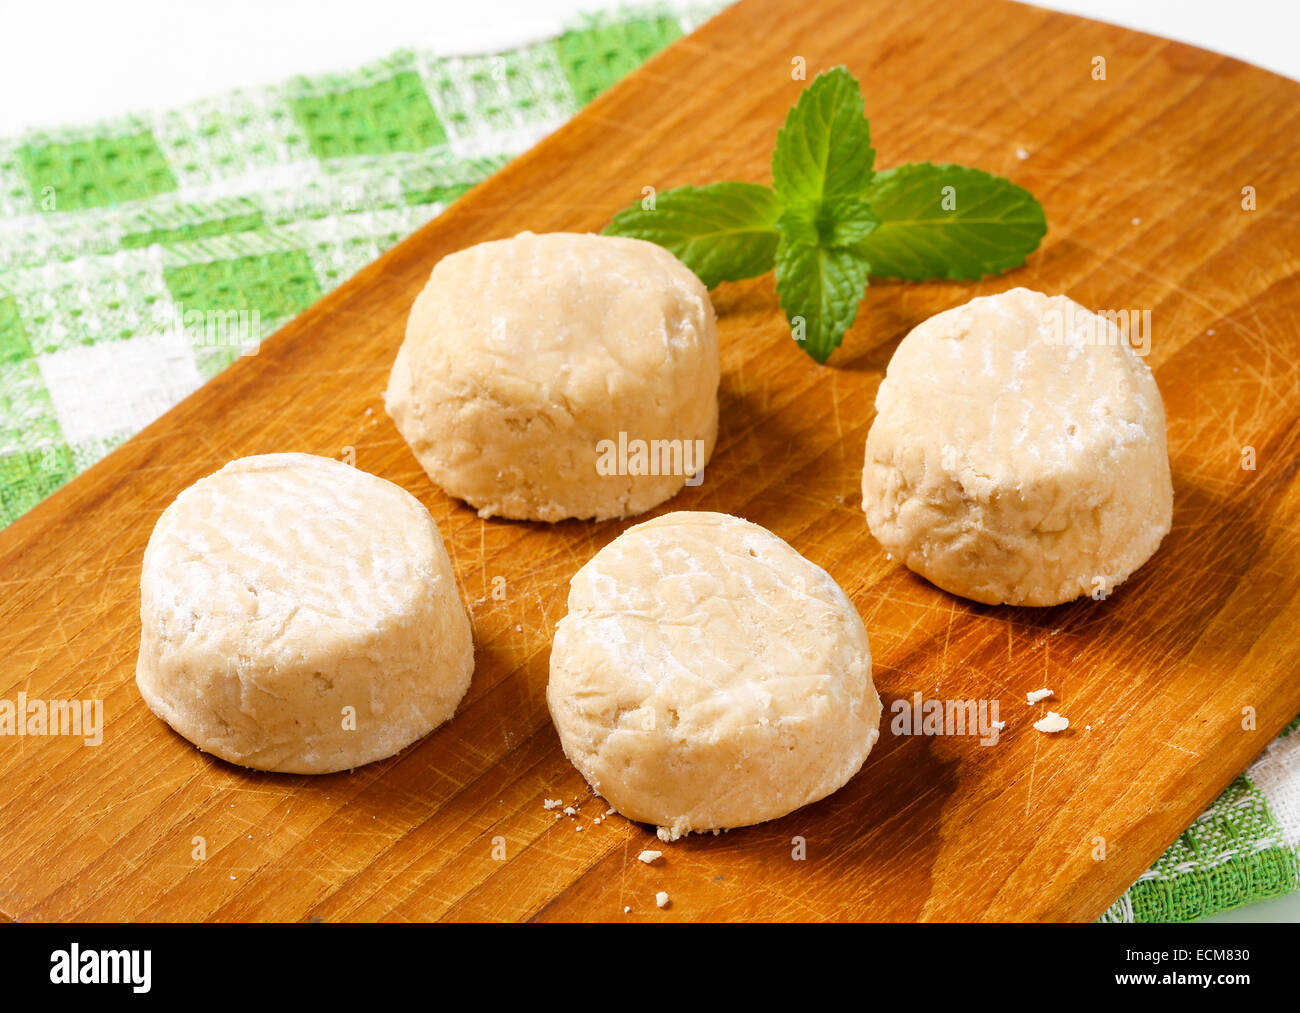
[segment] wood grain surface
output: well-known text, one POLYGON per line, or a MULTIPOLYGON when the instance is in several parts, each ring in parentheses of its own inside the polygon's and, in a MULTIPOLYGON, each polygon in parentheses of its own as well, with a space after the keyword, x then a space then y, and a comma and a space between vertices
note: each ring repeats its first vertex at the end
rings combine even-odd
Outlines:
POLYGON ((101 746, 56 736, 0 738, 0 913, 11 919, 454 919, 1095 919, 1300 710, 1299 324, 1300 85, 1227 58, 1152 37, 1007 2, 745 1, 671 47, 544 141, 0 535, 0 698, 102 698, 107 722, 101 746), (968 737, 901 737, 886 729, 862 772, 837 795, 768 825, 675 842, 654 866, 635 860, 654 830, 610 816, 562 755, 544 703, 550 641, 573 571, 629 524, 487 522, 431 485, 385 415, 380 397, 412 301, 440 256, 518 231, 597 230, 646 187, 768 177, 767 156, 786 111, 804 85, 790 76, 796 55, 814 72, 842 62, 862 81, 881 167, 919 159, 958 161, 1010 176, 1044 201, 1051 231, 1026 268, 980 284, 872 285, 842 350, 820 367, 791 342, 769 277, 714 290, 722 347, 721 434, 704 482, 659 509, 725 510, 765 525, 834 575, 861 610, 872 640, 877 684, 886 704, 903 696, 998 699, 1007 727, 996 747, 968 737), (470 692, 452 722, 397 757, 349 773, 312 778, 247 772, 201 754, 150 713, 134 686, 140 556, 158 514, 181 489, 235 457, 282 450, 344 456, 353 447, 357 465, 412 490, 438 519, 472 613, 478 663, 470 692), (1035 610, 979 606, 943 593, 889 560, 868 533, 860 506, 860 468, 876 387, 900 338, 932 313, 1016 285, 1067 294, 1090 307, 1152 311, 1152 364, 1166 402, 1175 491, 1174 527, 1155 557, 1109 599, 1035 610), (1057 737, 1034 732, 1025 692, 1049 686, 1072 728, 1057 737), (548 796, 580 807, 576 821, 542 809, 548 796), (1258 210, 1242 210, 1244 186, 1256 187, 1258 210), (1107 59, 1106 80, 1092 79, 1093 57, 1107 59), (1245 446, 1256 448, 1257 469, 1242 469, 1245 446), (505 577, 505 599, 492 599, 493 578, 505 577))

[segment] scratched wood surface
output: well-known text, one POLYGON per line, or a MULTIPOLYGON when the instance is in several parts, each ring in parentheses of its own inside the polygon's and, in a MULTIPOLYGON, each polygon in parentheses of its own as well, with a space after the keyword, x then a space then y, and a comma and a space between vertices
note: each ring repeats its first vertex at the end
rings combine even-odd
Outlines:
POLYGON ((10 919, 1095 919, 1300 709, 1298 418, 1300 85, 1232 60, 1155 38, 1005 2, 750 1, 680 41, 561 130, 299 318, 140 435, 0 535, 0 698, 102 698, 107 718, 101 746, 56 737, 0 739, 0 913, 10 919), (802 85, 790 78, 796 55, 813 71, 843 62, 862 80, 882 167, 921 158, 960 161, 1011 176, 1045 201, 1051 232, 1027 267, 983 284, 874 285, 832 365, 818 367, 789 341, 768 277, 715 290, 722 342, 721 436, 705 482, 660 508, 732 511, 767 526, 838 578, 869 626, 881 696, 998 699, 1007 727, 996 747, 970 737, 883 737, 861 773, 833 797, 768 825, 674 843, 653 867, 635 861, 653 831, 605 813, 561 752, 544 704, 550 639, 573 571, 628 524, 486 522, 430 485, 383 412, 380 396, 412 300, 441 255, 522 230, 596 230, 642 189, 733 178, 765 181, 773 136, 802 85), (139 562, 154 520, 178 491, 238 455, 293 450, 340 456, 350 446, 358 466, 402 484, 431 508, 447 540, 473 619, 478 662, 471 690, 454 721, 399 756, 350 773, 313 778, 246 772, 201 754, 149 713, 134 688, 139 562), (1092 307, 1152 310, 1152 364, 1165 397, 1176 498, 1173 529, 1156 556, 1111 598, 1042 610, 981 607, 944 594, 885 558, 865 527, 858 491, 862 451, 879 379, 900 337, 935 311, 1019 284, 1069 295, 1092 307), (1034 732, 1024 693, 1048 685, 1073 726, 1056 738, 1034 732), (576 821, 542 809, 547 796, 579 806, 576 821), (1242 187, 1256 187, 1258 211, 1242 210, 1242 187), (1093 56, 1106 57, 1106 80, 1092 80, 1093 56), (1241 468, 1244 446, 1256 448, 1256 470, 1241 468), (806 860, 792 860, 793 837, 806 839, 806 860), (1243 707, 1256 711, 1255 730, 1242 729, 1243 707))

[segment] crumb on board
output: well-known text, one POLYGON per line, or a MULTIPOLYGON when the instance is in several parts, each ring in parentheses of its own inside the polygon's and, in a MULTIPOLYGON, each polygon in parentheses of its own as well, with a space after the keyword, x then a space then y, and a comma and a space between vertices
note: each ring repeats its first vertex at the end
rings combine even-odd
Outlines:
POLYGON ((999 731, 1006 729, 1006 721, 991 721, 991 727, 999 731))
POLYGON ((1044 733, 1053 733, 1064 731, 1069 725, 1068 719, 1054 711, 1049 711, 1046 716, 1034 722, 1033 727, 1037 730, 1044 733))
POLYGON ((574 807, 570 806, 566 806, 563 811, 565 815, 572 817, 577 816, 577 811, 574 807))
POLYGON ((663 851, 647 849, 641 852, 638 856, 638 860, 646 864, 650 864, 662 857, 663 851))
POLYGON ((669 895, 663 891, 659 891, 656 895, 656 903, 658 907, 662 909, 667 907, 669 903, 669 895))
POLYGON ((1027 703, 1032 706, 1040 701, 1054 696, 1054 691, 1044 688, 1027 693, 1027 703))
POLYGON ((559 808, 563 804, 562 799, 548 799, 544 799, 543 806, 545 810, 553 810, 559 808))

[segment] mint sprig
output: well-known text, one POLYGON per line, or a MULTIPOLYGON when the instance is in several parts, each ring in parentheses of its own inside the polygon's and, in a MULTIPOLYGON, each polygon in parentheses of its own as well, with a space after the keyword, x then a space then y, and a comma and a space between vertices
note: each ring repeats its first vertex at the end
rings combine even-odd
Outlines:
POLYGON ((1027 191, 1005 179, 973 168, 922 162, 874 173, 874 151, 859 84, 844 67, 836 67, 819 75, 800 95, 779 132, 772 158, 773 187, 737 181, 673 189, 615 215, 604 233, 648 240, 669 249, 700 277, 705 286, 757 276, 775 268, 778 299, 797 341, 817 362, 825 362, 854 321, 869 275, 913 281, 974 280, 1021 265, 1038 246, 1047 228, 1041 204, 1027 191))

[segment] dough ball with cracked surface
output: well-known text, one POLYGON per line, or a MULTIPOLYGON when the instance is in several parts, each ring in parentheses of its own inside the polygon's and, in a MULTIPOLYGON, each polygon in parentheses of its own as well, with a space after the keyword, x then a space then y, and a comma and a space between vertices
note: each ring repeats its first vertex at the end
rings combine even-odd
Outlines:
POLYGON ((590 234, 525 234, 483 243, 442 258, 414 305, 385 396, 387 411, 432 481, 487 516, 550 521, 568 518, 609 519, 639 514, 672 497, 707 461, 716 440, 719 363, 715 316, 706 288, 688 268, 662 247, 639 240, 590 234))
POLYGON ((433 518, 417 499, 391 483, 328 458, 291 452, 238 459, 182 492, 159 518, 145 552, 141 583, 141 638, 136 682, 149 708, 200 749, 247 768, 297 773, 324 773, 352 768, 395 754, 450 718, 468 688, 474 663, 471 630, 445 547, 433 518))
POLYGON ((876 397, 877 416, 868 435, 863 476, 863 505, 872 534, 908 567, 945 590, 983 603, 1050 606, 1088 594, 1101 598, 1150 558, 1171 526, 1172 494, 1163 405, 1152 371, 1112 321, 1069 300, 1019 288, 942 312, 914 328, 898 346, 876 397))
POLYGON ((566 616, 557 625, 551 656, 547 701, 566 755, 599 794, 627 818, 658 825, 660 837, 669 841, 690 832, 739 827, 777 818, 835 792, 857 773, 878 736, 881 703, 873 685, 867 630, 852 603, 831 577, 765 528, 726 514, 686 511, 667 514, 630 528, 594 556, 572 579, 566 616))

